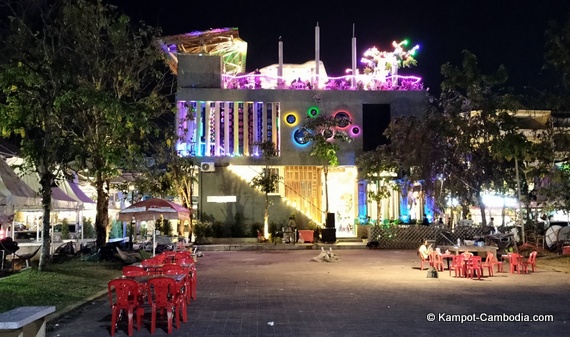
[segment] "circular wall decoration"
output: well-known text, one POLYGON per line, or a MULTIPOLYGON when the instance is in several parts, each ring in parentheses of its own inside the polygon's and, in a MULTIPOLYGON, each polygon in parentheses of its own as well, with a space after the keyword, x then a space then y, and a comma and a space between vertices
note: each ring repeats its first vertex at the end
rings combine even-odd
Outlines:
POLYGON ((352 122, 348 113, 344 111, 340 111, 336 113, 334 117, 337 122, 339 127, 342 128, 344 128, 351 124, 351 122, 352 122))
POLYGON ((323 131, 323 135, 325 139, 328 139, 332 137, 334 133, 333 132, 331 129, 327 129, 323 131))
POLYGON ((307 114, 310 118, 314 118, 320 114, 320 109, 316 106, 312 106, 307 110, 307 114))
POLYGON ((285 119, 287 124, 290 125, 294 125, 297 121, 297 117, 293 114, 288 114, 285 119))
POLYGON ((301 129, 298 129, 294 132, 293 137, 295 142, 300 145, 304 145, 308 143, 310 138, 306 137, 310 135, 310 133, 307 129, 303 128, 299 128, 301 129))
POLYGON ((360 127, 356 126, 352 127, 351 131, 353 135, 358 135, 360 132, 360 127))

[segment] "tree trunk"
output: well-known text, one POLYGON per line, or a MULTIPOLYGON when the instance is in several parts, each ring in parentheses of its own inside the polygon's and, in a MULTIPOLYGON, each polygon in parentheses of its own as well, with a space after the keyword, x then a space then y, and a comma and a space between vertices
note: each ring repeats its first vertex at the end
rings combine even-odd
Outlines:
POLYGON ((269 219, 269 198, 267 193, 265 193, 265 203, 264 222, 264 228, 263 232, 264 234, 264 238, 267 239, 269 238, 268 217, 269 219))
POLYGON ((97 233, 96 245, 97 249, 102 248, 105 244, 107 240, 108 212, 108 203, 109 199, 108 190, 108 183, 102 177, 101 173, 97 173, 95 185, 97 192, 97 201, 96 210, 97 208, 95 223, 96 235, 97 233))
POLYGON ((42 201, 43 214, 42 225, 42 246, 39 264, 38 268, 40 271, 44 270, 51 256, 51 248, 50 241, 51 243, 50 232, 51 226, 50 222, 51 204, 51 186, 53 182, 53 176, 49 173, 40 178, 42 201))
POLYGON ((479 193, 477 193, 477 199, 479 204, 481 216, 482 222, 482 226, 484 226, 487 224, 485 210, 486 212, 486 208, 485 205, 482 200, 481 194, 479 193))
POLYGON ((328 216, 329 211, 329 207, 328 188, 328 167, 325 165, 323 168, 324 176, 325 194, 325 214, 327 214, 328 216))
MULTIPOLYGON (((382 209, 381 208, 381 203, 382 201, 377 195, 376 200, 376 204, 377 218, 376 225, 378 225, 382 224, 382 217, 381 213, 382 209)), ((376 189, 377 193, 379 193, 380 185, 378 181, 376 183, 376 189)))

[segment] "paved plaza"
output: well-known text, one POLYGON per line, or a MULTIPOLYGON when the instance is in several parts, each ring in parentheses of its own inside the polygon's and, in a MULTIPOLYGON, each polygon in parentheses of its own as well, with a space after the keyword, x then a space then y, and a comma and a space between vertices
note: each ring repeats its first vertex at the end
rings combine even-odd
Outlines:
MULTIPOLYGON (((426 271, 419 271, 419 260, 414 250, 377 250, 359 249, 333 251, 341 259, 336 262, 315 262, 310 260, 319 255, 319 250, 298 250, 218 251, 206 252, 198 261, 198 298, 188 307, 189 321, 174 329, 171 336, 324 336, 558 336, 567 335, 570 330, 570 275, 542 268, 538 261, 538 272, 525 275, 503 273, 477 280, 450 277, 448 271, 440 272, 438 279, 426 278, 426 271), (549 322, 527 322, 527 318, 533 320, 553 320, 549 322)), ((110 307, 105 295, 48 323, 48 337, 110 336, 110 307)), ((146 313, 144 327, 133 336, 149 336, 150 313, 146 313)), ((127 336, 125 321, 120 326, 116 336, 127 336)), ((164 324, 152 336, 167 336, 164 324)))

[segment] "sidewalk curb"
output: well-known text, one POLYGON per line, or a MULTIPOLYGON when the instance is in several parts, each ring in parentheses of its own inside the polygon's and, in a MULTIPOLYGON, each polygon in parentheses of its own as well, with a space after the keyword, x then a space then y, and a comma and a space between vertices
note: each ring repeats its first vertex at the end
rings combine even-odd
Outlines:
POLYGON ((46 322, 51 322, 49 321, 55 320, 70 312, 79 307, 93 300, 101 297, 107 294, 107 289, 98 292, 88 297, 82 301, 70 305, 47 316, 46 318, 46 322))

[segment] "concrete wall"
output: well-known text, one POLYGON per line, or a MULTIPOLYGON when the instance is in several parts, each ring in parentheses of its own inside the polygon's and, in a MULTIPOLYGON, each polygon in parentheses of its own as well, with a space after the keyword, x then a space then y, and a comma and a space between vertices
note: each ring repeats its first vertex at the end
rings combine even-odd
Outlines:
MULTIPOLYGON (((200 173, 201 185, 200 190, 203 192, 199 199, 200 211, 207 217, 212 217, 217 221, 224 223, 231 224, 235 223, 235 216, 239 213, 244 216, 244 223, 250 225, 255 223, 264 224, 265 195, 253 188, 246 182, 237 177, 225 167, 216 167, 216 171, 212 173, 200 173), (228 203, 215 203, 207 201, 209 196, 231 196, 236 195, 237 201, 228 203)), ((270 198, 272 204, 269 209, 269 224, 273 223, 286 225, 290 215, 295 214, 297 225, 299 229, 307 228, 308 219, 284 203, 281 197, 271 195, 270 198)))

